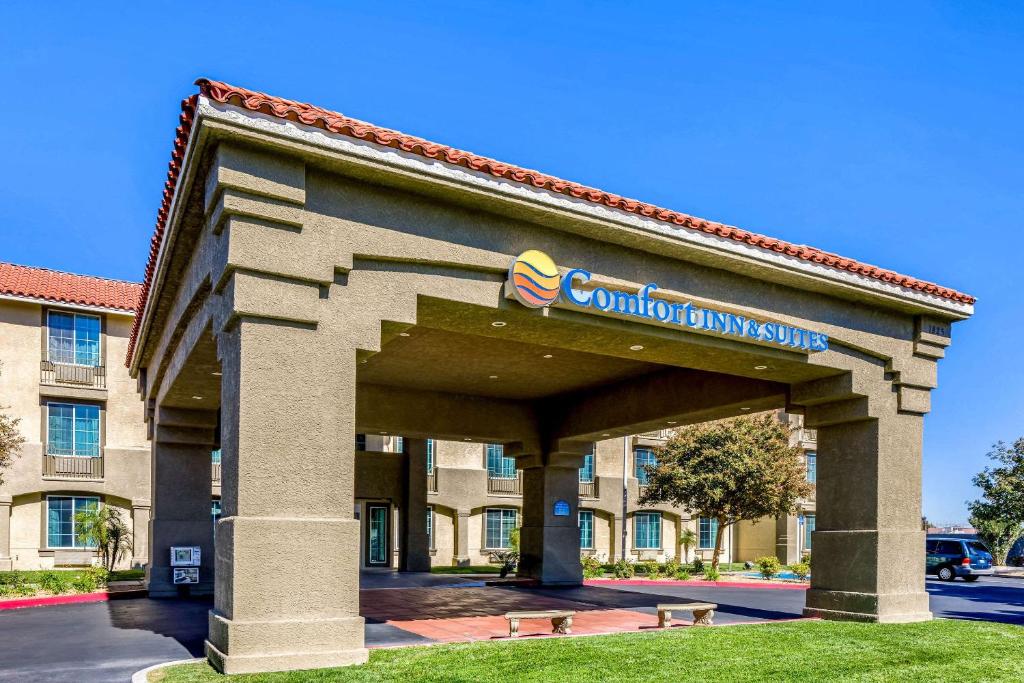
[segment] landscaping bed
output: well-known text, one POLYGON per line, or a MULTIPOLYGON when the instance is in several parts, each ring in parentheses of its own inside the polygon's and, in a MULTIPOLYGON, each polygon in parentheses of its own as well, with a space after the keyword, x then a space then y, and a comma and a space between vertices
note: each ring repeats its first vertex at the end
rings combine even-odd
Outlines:
POLYGON ((143 570, 130 570, 109 572, 99 567, 64 570, 21 570, 0 572, 0 600, 37 597, 86 594, 105 589, 110 582, 141 581, 144 576, 143 570))
POLYGON ((1019 681, 1024 659, 1024 627, 984 622, 942 620, 913 624, 869 624, 810 621, 704 628, 675 628, 670 630, 586 637, 572 637, 373 650, 367 665, 334 669, 225 677, 204 663, 177 665, 149 673, 150 683, 203 683, 233 679, 250 683, 276 683, 366 681, 758 681, 929 681, 962 679, 965 672, 981 672, 979 681, 1019 681))

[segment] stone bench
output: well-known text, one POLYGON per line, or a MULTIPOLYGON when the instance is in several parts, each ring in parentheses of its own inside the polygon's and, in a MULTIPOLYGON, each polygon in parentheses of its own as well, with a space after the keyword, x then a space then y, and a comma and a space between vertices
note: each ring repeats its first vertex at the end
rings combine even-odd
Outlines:
POLYGON ((693 615, 693 624, 710 626, 713 622, 714 611, 719 605, 712 603, 686 603, 670 604, 664 603, 657 606, 660 628, 667 628, 671 626, 672 614, 675 611, 691 611, 693 615))
POLYGON ((575 610, 538 610, 536 611, 516 611, 508 612, 504 615, 509 624, 509 638, 519 637, 519 622, 523 619, 550 619, 553 629, 552 634, 570 634, 575 610))

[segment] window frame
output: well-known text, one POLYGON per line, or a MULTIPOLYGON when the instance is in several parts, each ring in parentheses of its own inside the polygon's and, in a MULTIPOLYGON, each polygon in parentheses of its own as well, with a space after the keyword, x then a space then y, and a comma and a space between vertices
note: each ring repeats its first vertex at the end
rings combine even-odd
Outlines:
POLYGON ((808 483, 816 484, 816 458, 817 456, 816 451, 807 451, 805 455, 805 478, 808 483))
POLYGON ((504 456, 503 444, 485 444, 484 454, 485 456, 485 466, 487 473, 487 477, 491 479, 504 479, 508 480, 518 478, 518 473, 515 458, 504 456), (499 474, 492 472, 491 463, 491 457, 494 452, 497 452, 497 457, 502 464, 499 474), (511 474, 507 474, 507 464, 511 463, 511 474))
POLYGON ((505 530, 505 521, 507 513, 511 513, 511 525, 509 532, 517 527, 518 523, 518 512, 515 508, 501 507, 490 507, 484 509, 484 522, 483 526, 484 536, 483 549, 488 551, 499 550, 507 550, 512 546, 508 545, 494 546, 490 544, 490 538, 489 519, 492 512, 500 513, 499 524, 499 542, 504 542, 505 530))
POLYGON ((808 551, 812 551, 812 541, 813 533, 816 529, 816 514, 805 514, 803 517, 803 531, 802 536, 803 546, 803 550, 808 551), (809 519, 811 523, 807 523, 809 519))
POLYGON ((594 483, 595 477, 595 453, 584 454, 584 461, 583 465, 579 470, 579 483, 589 484, 594 483), (589 468, 589 477, 585 477, 584 472, 588 471, 589 468))
POLYGON ((698 517, 697 531, 698 533, 698 539, 697 550, 714 550, 718 535, 721 531, 718 527, 718 520, 710 517, 698 517), (708 524, 708 533, 710 537, 710 545, 705 545, 703 541, 705 531, 701 528, 704 526, 705 520, 708 524))
POLYGON ((427 505, 427 530, 428 550, 432 551, 436 550, 434 534, 435 528, 434 509, 432 505, 427 505))
MULTIPOLYGON (((95 495, 55 494, 46 494, 45 516, 46 524, 45 528, 46 550, 75 550, 90 551, 95 550, 95 546, 83 545, 78 544, 78 534, 76 528, 75 517, 80 510, 75 502, 80 501, 96 501, 96 509, 100 509, 103 504, 100 496, 95 495), (52 499, 63 499, 71 501, 71 531, 73 545, 51 545, 50 522, 51 503, 52 499)), ((64 535, 58 533, 58 536, 64 535)))
POLYGON ((47 308, 46 313, 46 320, 45 355, 48 362, 61 365, 81 367, 104 367, 103 353, 104 349, 103 339, 104 335, 104 318, 100 315, 84 313, 59 309, 47 308), (71 339, 73 362, 58 361, 51 358, 51 333, 52 327, 50 323, 51 318, 54 314, 70 316, 72 320, 71 330, 72 334, 71 339), (98 321, 96 364, 85 364, 77 362, 77 335, 78 331, 76 321, 78 317, 94 319, 98 321))
MULTIPOLYGON (((663 546, 663 516, 661 512, 655 511, 638 511, 633 513, 633 547, 637 550, 661 550, 663 546), (658 536, 656 545, 640 545, 639 522, 641 517, 648 519, 658 519, 657 528, 658 536)), ((645 538, 645 543, 651 539, 645 538)))
POLYGON ((644 469, 647 465, 657 467, 657 457, 653 449, 647 448, 634 448, 634 476, 637 480, 640 486, 644 486, 648 484, 647 473, 644 469), (641 452, 650 456, 651 462, 641 465, 640 458, 641 452))
POLYGON ((426 439, 426 472, 428 475, 432 474, 436 466, 435 459, 435 439, 426 439))
POLYGON ((594 511, 589 509, 578 509, 578 525, 580 532, 580 546, 581 550, 591 550, 595 549, 595 533, 594 524, 595 518, 594 511), (585 545, 583 539, 583 535, 584 528, 582 522, 584 516, 589 517, 589 544, 585 545))
POLYGON ((59 457, 98 458, 102 456, 104 435, 103 426, 103 407, 97 403, 81 402, 47 401, 45 419, 45 455, 59 457), (51 410, 54 406, 71 408, 70 447, 70 453, 51 453, 51 447, 55 440, 51 436, 51 429, 52 425, 51 410), (79 408, 92 408, 96 410, 96 429, 95 454, 83 454, 77 453, 77 412, 79 408))

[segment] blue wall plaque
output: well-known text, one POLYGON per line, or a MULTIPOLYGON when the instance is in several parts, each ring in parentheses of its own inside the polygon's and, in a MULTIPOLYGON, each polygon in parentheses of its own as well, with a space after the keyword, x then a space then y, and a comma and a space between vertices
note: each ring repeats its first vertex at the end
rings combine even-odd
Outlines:
POLYGON ((554 507, 553 512, 554 516, 570 516, 570 507, 569 503, 563 500, 559 500, 554 503, 554 507))

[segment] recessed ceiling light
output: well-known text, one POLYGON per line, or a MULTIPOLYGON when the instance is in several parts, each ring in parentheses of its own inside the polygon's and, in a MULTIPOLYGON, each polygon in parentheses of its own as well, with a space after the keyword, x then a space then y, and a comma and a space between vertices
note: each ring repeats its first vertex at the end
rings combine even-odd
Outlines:
POLYGON ((472 439, 468 437, 466 437, 465 436, 464 441, 471 441, 472 439))
POLYGON ((677 424, 677 421, 667 421, 667 425, 668 424, 672 425, 677 424))
POLYGON ((741 407, 742 412, 743 411, 748 411, 752 409, 749 407, 741 407))
POLYGON ((642 345, 636 344, 638 345, 633 345, 628 348, 633 351, 639 351, 644 350, 644 346, 642 345))
POLYGON ((387 432, 385 431, 381 431, 380 434, 383 435, 387 435, 387 432))
POLYGON ((365 364, 369 361, 367 359, 363 359, 359 361, 361 364, 365 364))
POLYGON ((205 397, 197 395, 193 395, 191 398, 195 400, 201 400, 205 397))
POLYGON ((610 435, 610 433, 605 433, 601 435, 604 437, 609 437, 610 435))
POLYGON ((491 375, 490 374, 489 379, 494 380, 498 379, 498 376, 496 375, 491 375))
POLYGON ((753 367, 756 370, 764 370, 768 368, 768 366, 766 365, 758 365, 753 367))
POLYGON ((222 372, 216 371, 212 372, 211 374, 214 376, 222 376, 222 372))
POLYGON ((544 353, 543 358, 548 359, 552 358, 554 356, 551 354, 545 354, 544 353))
POLYGON ((507 323, 503 321, 493 321, 491 324, 492 327, 499 328, 504 327, 508 324, 507 323))
POLYGON ((400 332, 398 336, 405 337, 409 337, 411 336, 410 333, 406 332, 400 332))

